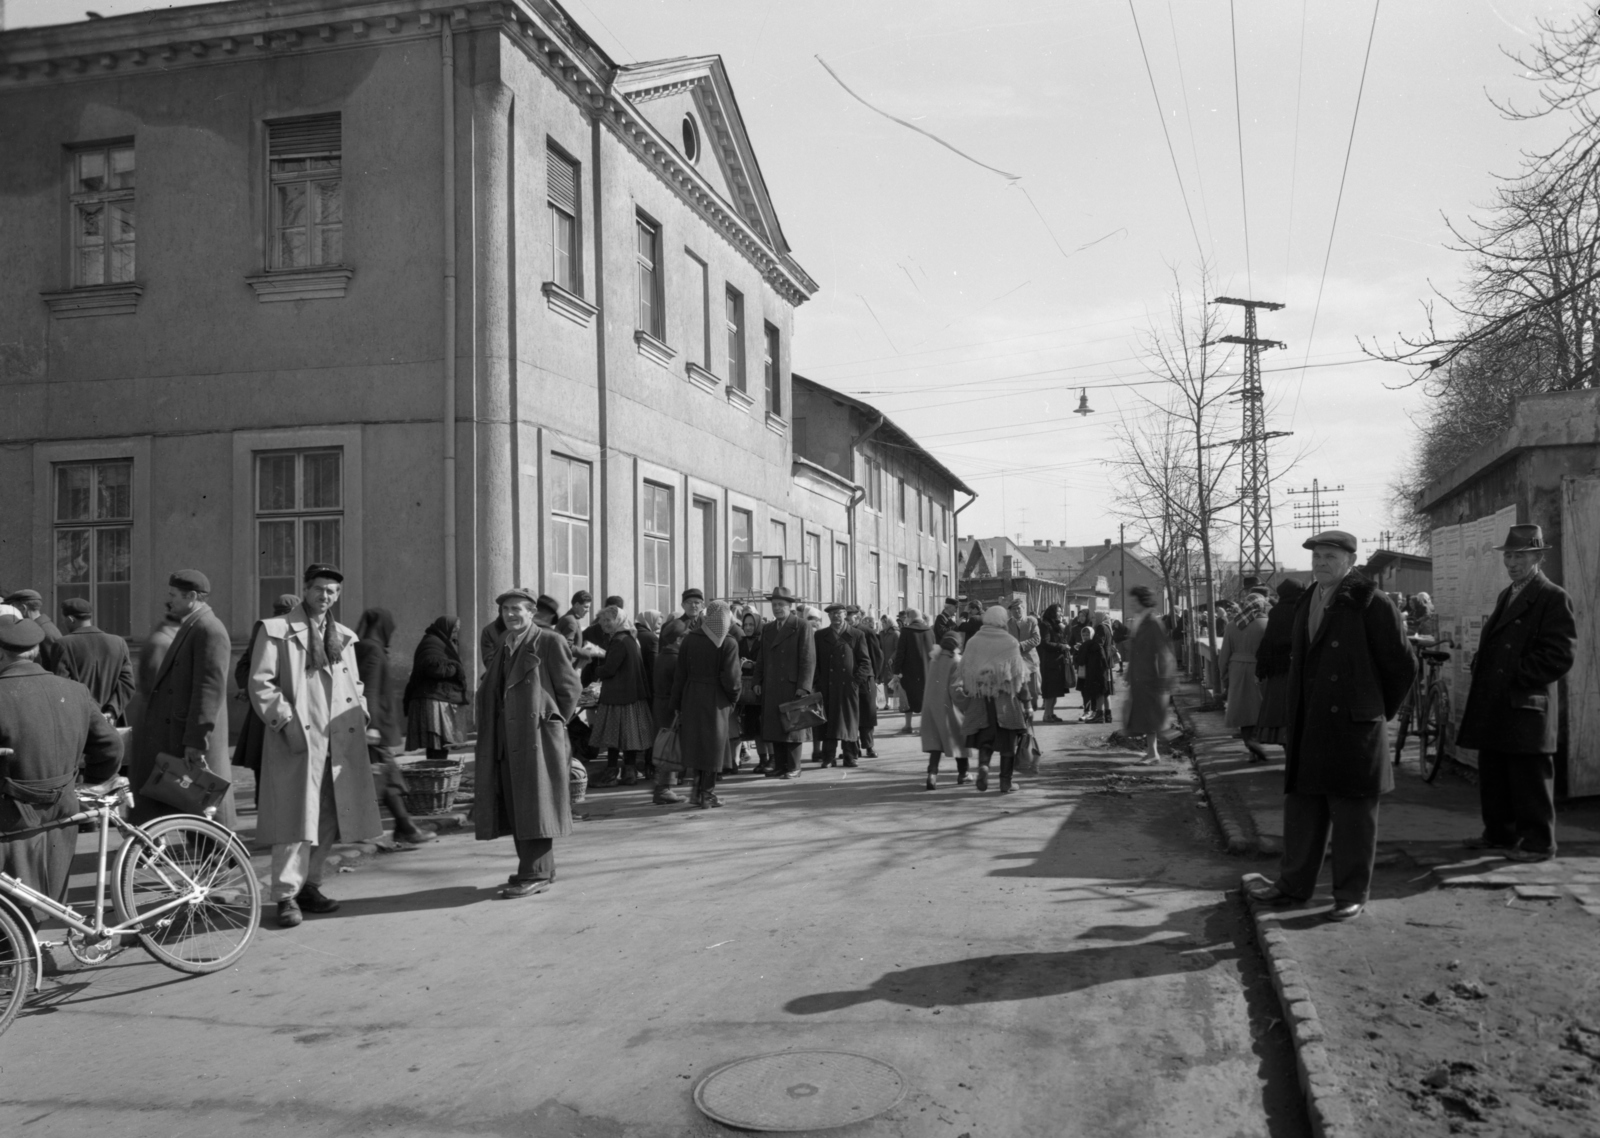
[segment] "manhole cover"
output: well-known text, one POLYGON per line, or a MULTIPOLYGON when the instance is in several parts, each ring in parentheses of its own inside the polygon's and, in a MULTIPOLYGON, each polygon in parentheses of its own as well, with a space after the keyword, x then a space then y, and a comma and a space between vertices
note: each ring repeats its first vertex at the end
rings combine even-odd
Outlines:
POLYGON ((802 1131, 838 1127, 868 1119, 896 1105, 905 1094, 905 1078, 891 1065, 859 1054, 840 1051, 791 1051, 745 1058, 721 1067, 702 1080, 694 1090, 694 1102, 704 1114, 726 1125, 758 1131, 802 1131))

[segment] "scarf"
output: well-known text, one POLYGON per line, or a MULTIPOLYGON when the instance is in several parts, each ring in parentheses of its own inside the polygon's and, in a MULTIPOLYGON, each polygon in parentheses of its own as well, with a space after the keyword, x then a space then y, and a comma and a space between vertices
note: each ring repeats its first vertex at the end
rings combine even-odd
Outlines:
POLYGON ((318 636, 313 617, 308 610, 304 609, 308 623, 308 656, 307 671, 331 670, 333 661, 341 659, 344 645, 339 636, 337 623, 331 618, 331 614, 325 614, 322 635, 318 636))
POLYGON ((989 698, 1002 694, 1016 695, 1028 682, 1030 672, 1022 657, 1016 640, 1005 628, 1009 616, 1004 608, 995 605, 986 611, 981 629, 965 644, 957 670, 961 688, 969 694, 989 698))
POLYGON ((701 616, 700 631, 710 639, 715 647, 720 648, 733 625, 731 607, 724 601, 718 600, 712 602, 701 616))

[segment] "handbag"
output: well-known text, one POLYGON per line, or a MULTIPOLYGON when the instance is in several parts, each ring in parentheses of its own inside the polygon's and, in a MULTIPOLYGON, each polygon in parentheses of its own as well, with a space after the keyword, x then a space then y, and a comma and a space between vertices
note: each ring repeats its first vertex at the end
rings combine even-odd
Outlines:
POLYGON ((142 796, 175 808, 182 812, 200 815, 221 802, 231 783, 208 769, 203 763, 192 763, 186 758, 161 752, 156 755, 154 769, 140 792, 142 796))
POLYGON ((809 729, 823 725, 828 721, 823 708, 823 695, 819 692, 780 704, 779 710, 784 729, 791 733, 809 729))
POLYGON ((1031 729, 1025 729, 1019 742, 1015 762, 1016 771, 1020 774, 1031 776, 1038 774, 1041 749, 1031 729))
POLYGON ((743 706, 762 706, 762 696, 755 690, 758 686, 752 676, 746 675, 741 677, 738 703, 743 706))
POLYGON ((652 749, 652 759, 657 769, 675 773, 684 770, 681 754, 678 720, 676 714, 671 725, 658 731, 652 749))

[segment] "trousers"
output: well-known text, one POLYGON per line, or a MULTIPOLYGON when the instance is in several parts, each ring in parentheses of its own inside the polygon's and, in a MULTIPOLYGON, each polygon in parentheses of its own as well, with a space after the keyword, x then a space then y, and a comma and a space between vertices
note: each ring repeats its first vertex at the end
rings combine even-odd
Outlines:
POLYGON ((1379 797, 1350 797, 1289 793, 1284 796, 1284 847, 1277 886, 1285 895, 1306 901, 1313 895, 1332 836, 1332 891, 1336 904, 1366 903, 1369 897, 1376 851, 1379 797))
POLYGON ((276 844, 271 847, 271 893, 273 901, 294 898, 305 885, 318 886, 322 883, 326 861, 338 836, 337 806, 332 781, 332 765, 330 761, 325 766, 320 792, 317 840, 276 844))
POLYGON ((555 880, 555 862, 553 852, 553 839, 541 838, 537 839, 513 839, 518 857, 518 868, 514 879, 520 882, 546 880, 555 880))
POLYGON ((1526 753, 1480 750, 1478 754, 1479 793, 1485 840, 1496 844, 1515 845, 1530 851, 1555 853, 1554 757, 1546 753, 1526 753))

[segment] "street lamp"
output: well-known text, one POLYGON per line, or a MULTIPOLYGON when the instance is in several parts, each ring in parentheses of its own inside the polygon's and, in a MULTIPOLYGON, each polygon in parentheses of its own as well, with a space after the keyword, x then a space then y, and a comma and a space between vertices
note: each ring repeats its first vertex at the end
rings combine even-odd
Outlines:
POLYGON ((1094 409, 1089 406, 1087 398, 1087 393, 1086 389, 1080 389, 1080 402, 1074 413, 1085 416, 1094 413, 1094 409))

